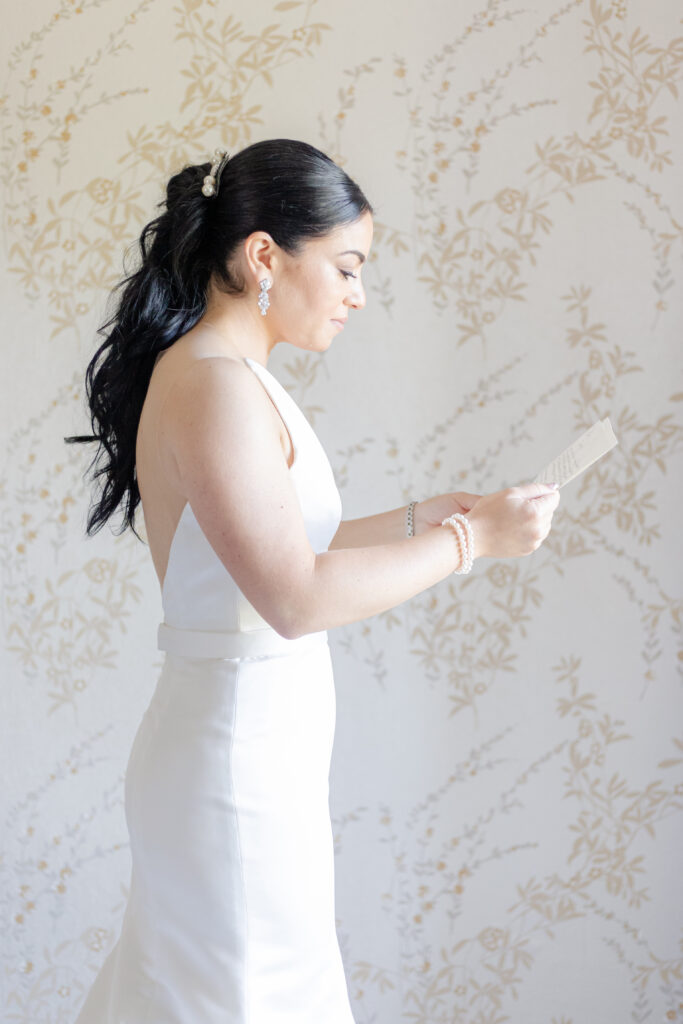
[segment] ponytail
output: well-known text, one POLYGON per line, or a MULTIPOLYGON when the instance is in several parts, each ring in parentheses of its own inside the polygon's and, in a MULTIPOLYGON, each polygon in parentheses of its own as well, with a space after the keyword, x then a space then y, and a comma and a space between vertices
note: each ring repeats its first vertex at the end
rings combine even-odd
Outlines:
POLYGON ((140 496, 136 474, 136 442, 140 416, 157 356, 193 327, 206 311, 208 284, 213 275, 219 289, 231 294, 243 294, 246 285, 232 274, 227 263, 240 242, 255 230, 264 230, 289 254, 296 255, 307 238, 318 237, 373 210, 360 189, 337 164, 315 147, 294 140, 278 139, 255 143, 230 158, 222 172, 218 195, 208 199, 202 192, 202 182, 212 166, 208 163, 186 167, 168 181, 163 212, 144 227, 138 242, 140 267, 118 284, 113 292, 121 291, 113 314, 96 332, 105 338, 86 368, 85 385, 93 434, 64 437, 66 443, 99 443, 98 448, 85 473, 93 471, 93 480, 105 477, 101 495, 90 507, 87 522, 87 535, 95 534, 122 505, 123 519, 120 534, 129 526, 140 540, 133 521, 140 496))
POLYGON ((93 479, 105 478, 100 501, 91 507, 87 523, 88 536, 98 532, 125 499, 123 531, 129 526, 140 540, 133 521, 140 498, 135 465, 137 427, 157 355, 194 326, 205 310, 209 271, 202 256, 206 223, 206 200, 201 193, 201 183, 209 165, 185 168, 169 180, 164 212, 145 226, 138 241, 140 267, 115 287, 120 293, 114 314, 96 331, 105 338, 86 368, 85 383, 94 435, 64 437, 66 444, 99 441, 100 445, 86 472, 94 468, 93 479))

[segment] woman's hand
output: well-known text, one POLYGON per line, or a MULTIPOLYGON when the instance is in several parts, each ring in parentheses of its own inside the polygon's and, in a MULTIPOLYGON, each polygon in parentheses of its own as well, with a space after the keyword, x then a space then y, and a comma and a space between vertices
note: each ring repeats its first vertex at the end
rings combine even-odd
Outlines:
POLYGON ((433 527, 440 526, 444 519, 456 513, 464 514, 470 511, 481 497, 481 495, 464 492, 454 492, 435 496, 418 502, 413 512, 415 536, 426 532, 433 527))
POLYGON ((501 558, 522 557, 538 549, 550 532, 553 514, 560 502, 560 492, 541 482, 531 482, 512 487, 481 497, 472 513, 468 517, 475 536, 475 551, 487 557, 501 558))
POLYGON ((509 488, 485 496, 460 492, 439 495, 418 503, 414 509, 415 534, 423 533, 440 524, 446 517, 455 513, 465 514, 478 506, 469 520, 475 532, 475 554, 498 558, 519 557, 532 553, 543 543, 551 528, 552 517, 560 501, 559 491, 551 490, 547 484, 532 482, 509 488))

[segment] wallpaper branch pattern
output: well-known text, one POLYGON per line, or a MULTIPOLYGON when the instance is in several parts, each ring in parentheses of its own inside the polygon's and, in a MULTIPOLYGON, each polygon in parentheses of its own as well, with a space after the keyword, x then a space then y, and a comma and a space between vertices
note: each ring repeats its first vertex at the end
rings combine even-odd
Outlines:
POLYGON ((3 282, 8 329, 4 394, 5 470, 0 477, 3 685, 0 1017, 14 1024, 70 1024, 119 931, 131 876, 122 789, 130 745, 162 664, 154 645, 161 604, 149 554, 131 535, 105 531, 86 541, 85 456, 60 440, 85 429, 82 383, 107 300, 173 170, 266 137, 301 137, 325 150, 359 181, 376 208, 374 243, 366 271, 367 307, 324 357, 281 345, 271 365, 324 441, 350 519, 451 489, 485 493, 525 481, 599 418, 609 416, 620 444, 564 489, 549 538, 529 559, 478 560, 470 577, 455 577, 380 615, 331 632, 339 713, 330 790, 337 871, 337 927, 357 1024, 566 1024, 683 1021, 683 926, 680 869, 683 775, 680 498, 683 212, 681 208, 683 18, 674 0, 576 0, 532 6, 499 0, 377 6, 319 0, 281 2, 40 0, 17 9, 4 39, 6 76, 0 96, 0 173, 3 183, 3 282))

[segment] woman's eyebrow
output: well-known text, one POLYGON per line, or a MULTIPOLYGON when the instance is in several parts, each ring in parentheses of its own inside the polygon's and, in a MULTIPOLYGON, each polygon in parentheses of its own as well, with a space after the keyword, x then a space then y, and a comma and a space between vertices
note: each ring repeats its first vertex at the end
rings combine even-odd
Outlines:
POLYGON ((354 249, 346 250, 337 254, 340 255, 349 254, 353 254, 357 256, 361 264, 365 262, 366 257, 363 253, 354 249))

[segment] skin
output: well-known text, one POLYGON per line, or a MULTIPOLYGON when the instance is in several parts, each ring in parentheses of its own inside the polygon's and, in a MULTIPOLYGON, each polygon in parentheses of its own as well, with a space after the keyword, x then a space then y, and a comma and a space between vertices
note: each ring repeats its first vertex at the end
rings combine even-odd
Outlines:
POLYGON ((363 263, 367 261, 373 236, 373 219, 368 211, 355 222, 342 226, 325 236, 308 240, 297 257, 291 256, 275 243, 267 232, 255 231, 241 244, 231 263, 246 284, 248 290, 244 296, 225 295, 211 282, 206 312, 191 333, 210 328, 221 335, 226 355, 248 356, 266 366, 269 356, 276 344, 284 342, 307 351, 326 352, 340 331, 333 319, 347 320, 350 310, 363 309, 367 300, 361 279, 363 263), (268 295, 271 304, 263 317, 258 307, 259 283, 264 277, 273 283, 268 295), (362 257, 346 252, 356 249, 362 257))

